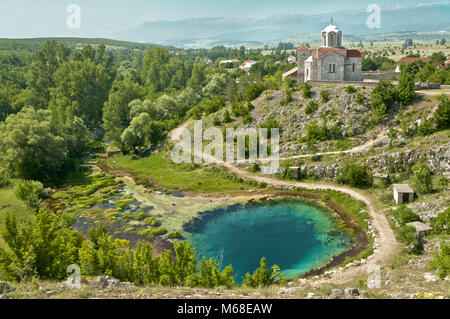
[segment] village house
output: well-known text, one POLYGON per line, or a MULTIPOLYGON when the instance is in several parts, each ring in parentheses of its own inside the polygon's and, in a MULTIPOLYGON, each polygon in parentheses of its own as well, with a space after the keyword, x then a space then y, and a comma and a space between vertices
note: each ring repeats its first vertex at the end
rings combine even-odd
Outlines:
POLYGON ((207 66, 212 66, 213 62, 211 59, 207 58, 206 59, 205 57, 204 62, 207 66))
POLYGON ((295 63, 297 62, 297 58, 294 56, 292 55, 288 57, 288 62, 291 63, 295 63))
POLYGON ((407 57, 402 59, 397 62, 397 66, 395 72, 397 73, 401 73, 401 66, 406 64, 410 64, 419 60, 425 63, 429 61, 429 58, 423 57, 425 58, 411 57, 407 57))
POLYGON ((245 61, 241 64, 239 68, 245 70, 245 71, 249 71, 253 65, 257 63, 256 61, 252 60, 247 60, 245 61))
POLYGON ((414 195, 415 193, 411 186, 407 184, 394 184, 394 199, 397 205, 400 205, 414 200, 414 195))

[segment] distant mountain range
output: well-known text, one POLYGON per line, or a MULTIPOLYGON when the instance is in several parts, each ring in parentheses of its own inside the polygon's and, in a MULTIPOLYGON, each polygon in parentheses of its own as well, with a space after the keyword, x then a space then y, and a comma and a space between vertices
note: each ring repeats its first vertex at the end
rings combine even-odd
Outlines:
POLYGON ((306 15, 290 15, 274 16, 264 19, 207 18, 201 18, 173 21, 160 21, 146 22, 134 28, 107 36, 114 39, 168 45, 179 47, 208 47, 221 44, 232 46, 237 46, 242 44, 261 45, 288 38, 300 38, 298 34, 315 34, 320 41, 320 31, 329 24, 332 16, 337 26, 343 30, 345 36, 358 36, 410 31, 417 32, 427 32, 450 31, 450 4, 438 4, 434 5, 422 5, 381 11, 381 29, 371 29, 367 27, 366 22, 370 13, 363 11, 355 11, 337 12, 332 14, 306 15))

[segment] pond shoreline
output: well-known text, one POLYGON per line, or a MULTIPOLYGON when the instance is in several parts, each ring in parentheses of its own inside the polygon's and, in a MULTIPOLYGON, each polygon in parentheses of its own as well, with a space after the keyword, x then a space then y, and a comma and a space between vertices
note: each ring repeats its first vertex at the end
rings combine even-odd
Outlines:
MULTIPOLYGON (((353 231, 352 237, 355 242, 353 245, 341 253, 331 258, 331 260, 323 266, 311 270, 306 273, 293 277, 296 278, 303 278, 320 275, 331 268, 343 264, 347 258, 354 258, 367 249, 369 245, 367 235, 360 225, 346 209, 331 200, 325 200, 319 195, 304 193, 297 191, 259 191, 257 195, 250 197, 247 202, 236 203, 222 208, 224 213, 231 209, 239 207, 245 208, 246 205, 260 205, 269 202, 274 204, 288 199, 298 201, 320 209, 326 213, 338 216, 333 216, 344 221, 347 227, 353 231)), ((201 223, 205 223, 205 218, 213 217, 210 210, 199 212, 198 216, 183 225, 183 231, 191 233, 198 229, 194 229, 201 223)))

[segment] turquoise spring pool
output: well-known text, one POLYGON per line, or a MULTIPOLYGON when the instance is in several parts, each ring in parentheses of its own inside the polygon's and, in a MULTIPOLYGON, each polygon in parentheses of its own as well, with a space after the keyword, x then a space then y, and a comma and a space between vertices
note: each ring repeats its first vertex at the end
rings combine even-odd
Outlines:
POLYGON ((338 222, 330 213, 296 200, 286 200, 269 204, 236 205, 204 213, 195 223, 189 223, 185 229, 189 233, 188 238, 196 249, 197 258, 204 256, 221 260, 223 267, 230 264, 233 266, 236 281, 240 283, 246 272, 252 272, 259 267, 260 257, 266 257, 270 265, 277 264, 285 274, 289 278, 304 274, 327 264, 335 256, 350 248, 352 244, 352 237, 338 230, 338 222))

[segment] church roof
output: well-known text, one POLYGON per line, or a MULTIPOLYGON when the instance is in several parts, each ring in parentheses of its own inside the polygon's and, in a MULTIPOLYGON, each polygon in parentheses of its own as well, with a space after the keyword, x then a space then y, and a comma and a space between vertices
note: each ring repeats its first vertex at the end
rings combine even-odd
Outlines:
POLYGON ((353 49, 349 50, 343 47, 320 47, 319 49, 315 50, 312 51, 312 58, 314 59, 318 59, 319 53, 320 52, 340 51, 344 50, 346 53, 347 57, 362 57, 362 52, 359 50, 353 49))
POLYGON ((299 48, 297 49, 300 51, 309 51, 310 49, 308 46, 304 45, 299 48))
POLYGON ((362 52, 360 50, 356 50, 354 49, 352 50, 347 50, 347 57, 351 58, 352 57, 353 57, 357 58, 362 57, 362 52))
POLYGON ((397 62, 398 63, 412 63, 416 61, 420 60, 424 62, 428 62, 429 60, 429 58, 423 58, 411 57, 407 57, 405 58, 404 58, 397 62))
POLYGON ((325 28, 322 32, 327 32, 325 33, 334 32, 342 32, 341 30, 334 25, 332 24, 329 25, 329 26, 325 28))

